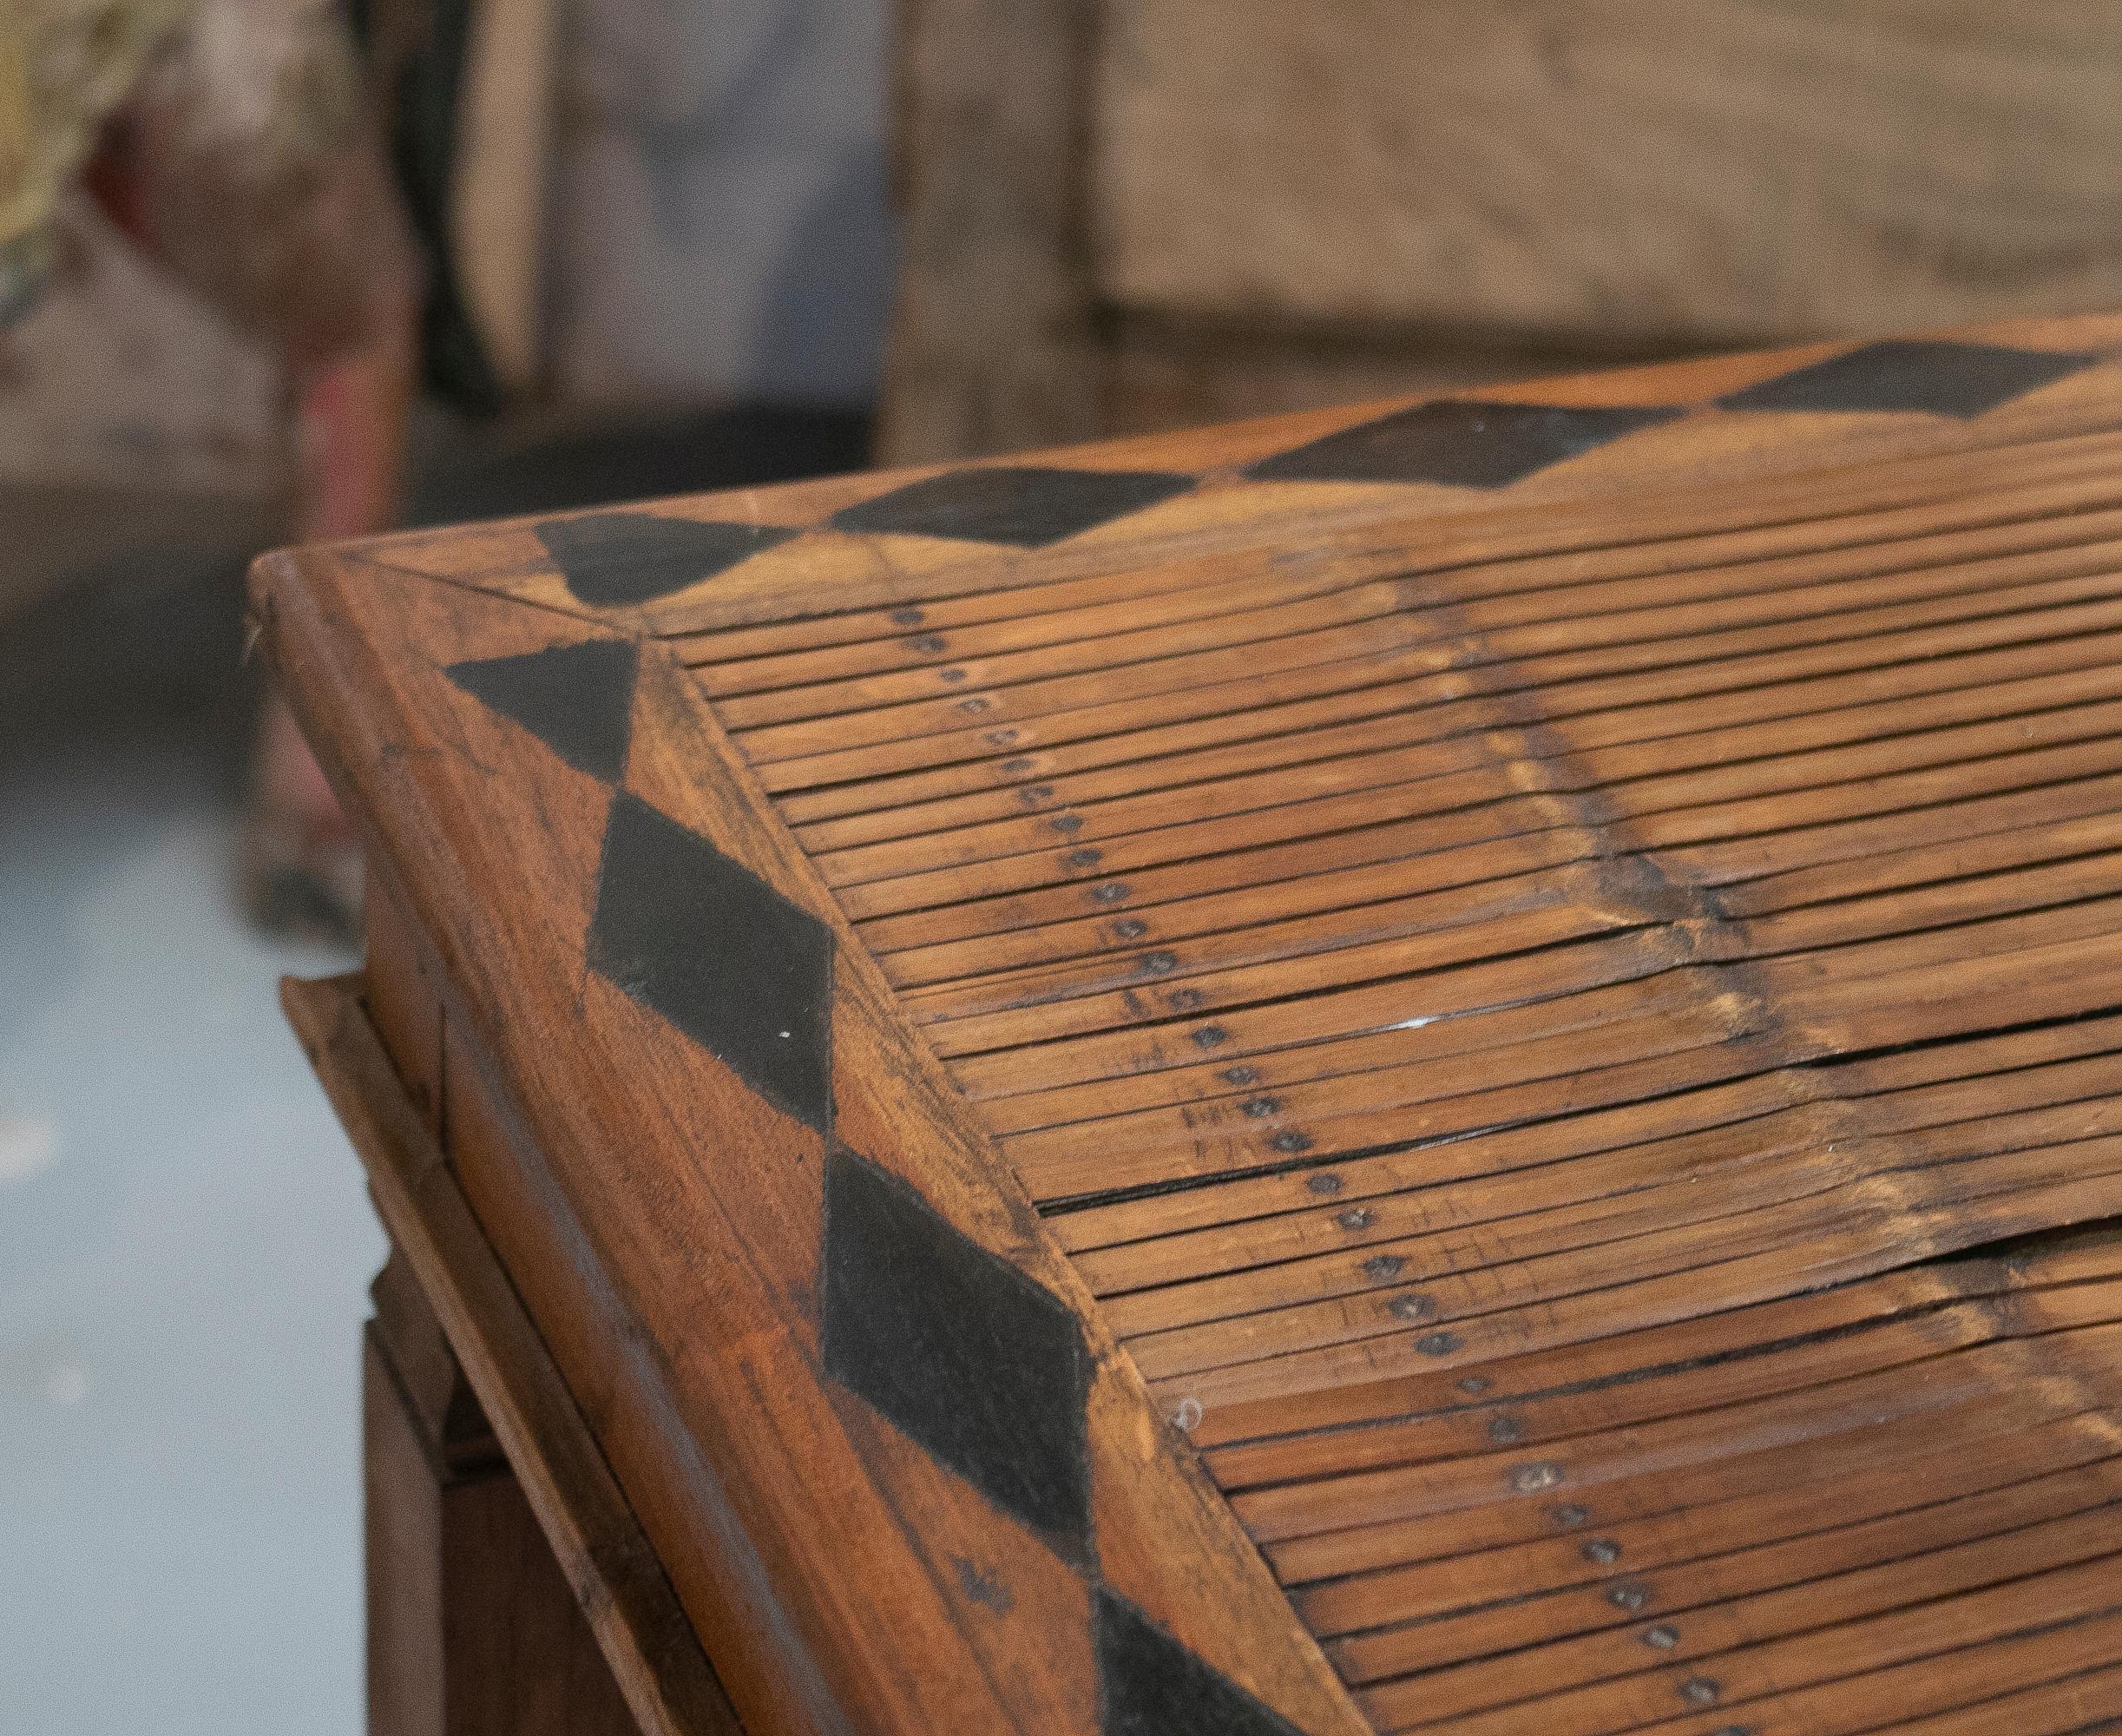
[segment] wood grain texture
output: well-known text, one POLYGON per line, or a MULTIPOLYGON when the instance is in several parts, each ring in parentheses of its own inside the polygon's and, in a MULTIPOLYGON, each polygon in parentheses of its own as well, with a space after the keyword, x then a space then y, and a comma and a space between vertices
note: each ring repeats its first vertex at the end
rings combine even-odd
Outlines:
MULTIPOLYGON (((1108 437, 1316 410, 1355 402, 1497 386, 1565 372, 1685 355, 1700 346, 1654 330, 1602 333, 1599 339, 1533 340, 1509 332, 1450 332, 1396 321, 1357 324, 1274 317, 1256 308, 1236 314, 1133 309, 1098 304, 1094 320, 1097 431, 1108 437)), ((933 437, 878 448, 884 462, 914 463, 969 455, 933 437)), ((1041 425, 1026 435, 1041 444, 1065 437, 1065 430, 1041 425)), ((976 351, 958 356, 956 365, 969 372, 980 365, 976 351)))
MULTIPOLYGON (((1099 1728, 1111 1671, 1093 1621, 1092 1591, 1146 1614, 1170 1647, 1307 1731, 1361 1728, 1352 1706, 1221 1501, 1165 1433, 1132 1365, 1114 1353, 1073 1272, 956 1109, 934 1062, 894 1018, 876 968, 842 937, 831 971, 832 1139, 909 1188, 949 1236, 1062 1309, 1086 1345, 1087 1509, 1076 1542, 1022 1524, 869 1386, 835 1378, 817 1312, 825 1147, 803 1103, 758 1065, 716 1060, 679 993, 634 976, 613 946, 612 792, 449 677, 449 668, 549 649, 555 617, 390 571, 317 562, 264 575, 271 635, 349 790, 393 812, 380 859, 440 960, 447 1028, 501 1082, 520 1128, 516 1210, 481 1208, 562 1365, 600 1419, 600 1439, 752 1729, 1099 1728), (563 1271, 526 1254, 513 1233, 531 1219, 563 1271)), ((680 665, 643 651, 624 796, 760 884, 802 891, 821 927, 844 933, 791 838, 770 825, 680 665)))
MULTIPOLYGON (((356 980, 284 984, 287 1013, 366 1165, 371 1188, 389 1233, 436 1312, 581 1610, 588 1618, 638 1728, 644 1733, 736 1733, 741 1728, 592 1438, 449 1174, 441 1153, 407 1098, 361 1004, 356 980)), ((392 1417, 378 1389, 379 1422, 403 1424, 393 1453, 422 1451, 411 1416, 392 1417)), ((424 1619, 438 1625, 450 1620, 440 1583, 424 1619)))
POLYGON ((634 1736, 638 1727, 525 1499, 408 1267, 395 1255, 375 1289, 378 1311, 363 1344, 364 1448, 367 1573, 369 1727, 373 1736, 634 1736))
POLYGON ((2121 145, 2122 22, 2094 0, 2053 0, 2003 13, 1965 0, 1890 0, 1836 7, 1795 0, 1614 0, 1599 5, 1442 3, 1413 7, 1365 0, 1291 9, 1267 0, 1124 0, 1113 9, 1099 73, 1099 293, 1125 307, 1414 323, 1529 334, 1658 332, 1703 343, 1833 332, 1874 332, 2011 312, 2095 308, 2122 291, 2116 189, 2099 167, 2121 145))
MULTIPOLYGON (((762 1728, 1229 1728, 1807 1732, 1979 1719, 1988 1702, 2053 1728, 2114 1662, 2122 1352, 2122 711, 2118 327, 2104 318, 1732 358, 944 470, 858 479, 280 558, 259 575, 272 643, 404 915, 382 924, 378 1005, 440 996, 442 1134, 452 1165, 748 1722, 762 1728), (889 1619, 846 1588, 890 1583, 889 1619)), ((406 1055, 434 1054, 434 1015, 393 1016, 406 1055)))
MULTIPOLYGON (((1839 344, 1657 364, 1457 394, 1449 400, 1580 408, 1682 407, 1689 413, 1490 488, 1469 488, 1421 477, 1279 480, 1250 474, 1261 462, 1435 400, 1404 398, 1051 451, 972 467, 975 473, 1031 467, 1191 474, 1195 488, 1044 545, 1025 548, 964 537, 846 530, 836 516, 949 470, 935 465, 654 503, 653 507, 396 534, 353 545, 369 563, 443 578, 637 633, 671 634, 758 627, 742 648, 805 647, 811 635, 857 635, 898 626, 910 650, 916 629, 998 611, 967 599, 1066 581, 1140 591, 1209 583, 1232 562, 1373 562, 1383 573, 1406 570, 1414 542, 1422 567, 1633 537, 1636 523, 1739 529, 1761 516, 1813 516, 1852 488, 1902 508, 1948 497, 1982 469, 1984 450, 2040 435, 2090 436, 2110 426, 2113 363, 2077 372, 1972 418, 1903 413, 1733 412, 1720 398, 1850 350, 1839 344), (601 550, 575 589, 567 576, 568 549, 586 541, 601 550), (851 618, 814 622, 822 596, 851 618), (1547 515, 1517 510, 1536 504, 1572 510, 1547 515)), ((2000 321, 1968 329, 1965 337, 2021 350, 2108 352, 2122 346, 2122 319, 2000 321)), ((995 724, 969 708, 960 717, 968 730, 995 724)), ((956 666, 931 650, 937 670, 956 666)))

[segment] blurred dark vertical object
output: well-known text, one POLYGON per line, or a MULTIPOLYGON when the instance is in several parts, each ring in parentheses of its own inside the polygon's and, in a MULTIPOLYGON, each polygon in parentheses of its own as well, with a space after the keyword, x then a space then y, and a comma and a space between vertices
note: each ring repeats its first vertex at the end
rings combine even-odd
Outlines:
POLYGON ((877 455, 887 464, 1094 438, 1101 427, 1090 263, 1092 102, 1087 83, 1099 49, 1100 10, 1092 0, 901 0, 897 14, 891 121, 893 194, 901 225, 898 291, 886 352, 877 455))
POLYGON ((505 393, 461 294, 450 230, 461 102, 475 0, 354 0, 352 17, 365 55, 391 157, 411 223, 427 262, 428 278, 420 320, 422 375, 429 388, 457 408, 489 415, 503 408, 505 393))

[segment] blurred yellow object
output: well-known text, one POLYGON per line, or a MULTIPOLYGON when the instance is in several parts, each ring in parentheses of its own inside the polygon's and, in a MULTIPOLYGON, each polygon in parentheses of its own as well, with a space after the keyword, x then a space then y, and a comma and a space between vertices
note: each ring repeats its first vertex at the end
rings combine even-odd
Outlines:
POLYGON ((0 320, 29 300, 49 261, 50 226, 57 198, 93 152, 104 121, 122 103, 155 51, 194 11, 198 0, 10 0, 0 9, 0 320))
POLYGON ((59 197, 95 158, 97 192, 135 241, 239 327, 299 358, 338 353, 373 330, 378 297, 393 302, 416 268, 363 103, 358 56, 333 0, 0 0, 0 319, 28 301, 50 263, 59 197))

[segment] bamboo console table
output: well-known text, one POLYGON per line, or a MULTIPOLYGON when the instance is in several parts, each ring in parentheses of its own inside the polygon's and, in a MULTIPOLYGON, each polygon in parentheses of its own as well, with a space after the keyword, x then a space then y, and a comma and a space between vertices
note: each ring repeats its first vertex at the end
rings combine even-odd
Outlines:
POLYGON ((394 1246, 368 1345, 371 1718, 378 1736, 480 1731, 1503 1736, 2062 1736, 2122 1714, 2122 318, 1706 361, 1117 443, 1019 461, 827 481, 267 556, 254 604, 278 671, 371 849, 371 953, 358 977, 287 987, 289 1010, 359 1149, 394 1246))

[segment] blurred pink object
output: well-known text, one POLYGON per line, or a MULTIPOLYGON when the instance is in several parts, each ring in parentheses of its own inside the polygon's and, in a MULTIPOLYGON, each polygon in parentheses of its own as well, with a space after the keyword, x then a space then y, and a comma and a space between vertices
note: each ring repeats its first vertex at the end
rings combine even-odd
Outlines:
MULTIPOLYGON (((168 271, 284 360, 294 432, 294 535, 303 542, 345 538, 387 528, 397 511, 406 418, 413 386, 421 267, 380 150, 356 51, 337 9, 319 0, 198 0, 140 69, 86 170, 88 183, 120 226, 168 271)), ((357 852, 346 823, 277 695, 262 719, 242 871, 246 904, 267 924, 351 937, 359 912, 357 852)), ((173 14, 168 0, 138 0, 134 10, 173 14)))

